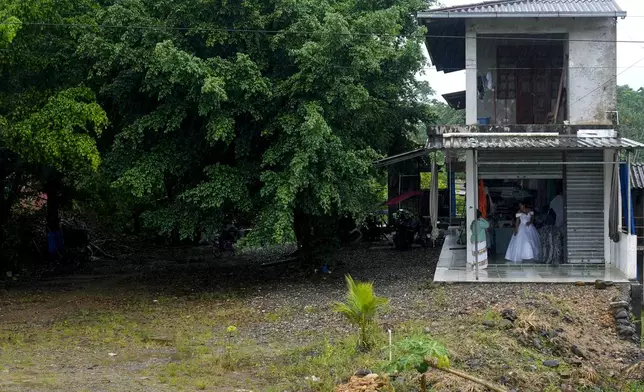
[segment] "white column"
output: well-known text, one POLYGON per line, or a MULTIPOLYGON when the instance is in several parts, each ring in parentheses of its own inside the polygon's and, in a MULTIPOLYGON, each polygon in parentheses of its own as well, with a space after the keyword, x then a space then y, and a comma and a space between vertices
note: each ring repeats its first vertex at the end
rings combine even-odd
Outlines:
POLYGON ((477 94, 477 44, 476 33, 470 23, 466 21, 465 54, 466 80, 466 125, 473 125, 477 124, 477 107, 478 103, 477 94))
POLYGON ((471 224, 475 218, 474 201, 478 194, 478 188, 476 182, 474 166, 474 154, 473 150, 467 150, 466 154, 466 223, 467 235, 466 239, 467 249, 467 260, 470 264, 474 262, 474 258, 472 254, 473 247, 470 241, 471 235, 472 237, 471 224))

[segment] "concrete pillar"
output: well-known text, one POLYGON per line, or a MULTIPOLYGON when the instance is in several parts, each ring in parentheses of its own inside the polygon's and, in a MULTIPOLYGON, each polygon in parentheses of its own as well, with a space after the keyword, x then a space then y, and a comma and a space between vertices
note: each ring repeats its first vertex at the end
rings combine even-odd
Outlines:
POLYGON ((467 248, 467 259, 468 263, 474 263, 474 258, 472 254, 473 247, 470 241, 471 235, 472 237, 471 225, 475 218, 474 202, 478 194, 478 188, 476 182, 474 166, 474 150, 466 150, 466 222, 467 236, 466 240, 467 248))
MULTIPOLYGON (((614 260, 614 257, 619 255, 610 254, 612 249, 609 228, 609 219, 611 199, 611 188, 613 169, 614 171, 613 165, 604 164, 604 177, 603 181, 604 191, 604 256, 607 264, 615 264, 617 260, 614 260)), ((604 150, 604 162, 610 162, 614 161, 614 150, 604 150)))
POLYGON ((477 91, 477 44, 476 33, 471 26, 469 22, 466 22, 465 56, 466 76, 466 125, 473 125, 477 124, 477 108, 478 104, 477 91))

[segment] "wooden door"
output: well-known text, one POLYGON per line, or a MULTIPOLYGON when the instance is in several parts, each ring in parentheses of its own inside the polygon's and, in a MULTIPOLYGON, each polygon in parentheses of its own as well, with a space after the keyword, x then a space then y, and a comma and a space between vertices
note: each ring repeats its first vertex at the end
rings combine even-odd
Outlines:
POLYGON ((530 69, 517 69, 517 83, 516 120, 517 124, 534 124, 534 112, 533 108, 534 104, 533 87, 533 76, 530 69))

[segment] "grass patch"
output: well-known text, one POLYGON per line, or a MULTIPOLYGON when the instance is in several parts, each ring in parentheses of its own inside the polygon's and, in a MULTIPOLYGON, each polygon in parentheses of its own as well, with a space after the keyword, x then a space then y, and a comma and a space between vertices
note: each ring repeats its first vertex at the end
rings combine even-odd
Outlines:
MULTIPOLYGON (((316 342, 307 346, 291 350, 279 357, 278 361, 270 365, 268 376, 275 390, 307 390, 332 391, 336 385, 344 381, 359 368, 367 368, 375 371, 380 369, 384 365, 385 353, 382 349, 366 353, 360 352, 356 349, 355 337, 350 336, 341 340, 333 341, 327 338, 322 341, 316 342)), ((384 346, 384 339, 380 339, 378 344, 384 346)))
POLYGON ((441 286, 434 290, 431 295, 434 306, 438 307, 439 308, 444 308, 448 306, 449 302, 445 288, 441 286))

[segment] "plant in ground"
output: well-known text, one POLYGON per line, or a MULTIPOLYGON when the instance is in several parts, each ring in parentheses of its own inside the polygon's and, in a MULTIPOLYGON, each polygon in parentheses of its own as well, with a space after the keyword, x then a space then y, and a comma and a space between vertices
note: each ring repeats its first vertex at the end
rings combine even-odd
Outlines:
POLYGON ((358 348, 362 350, 369 350, 373 347, 374 341, 375 319, 379 309, 384 305, 388 303, 388 299, 374 295, 373 283, 367 282, 355 282, 350 275, 346 275, 347 290, 346 302, 343 303, 339 302, 335 304, 335 310, 343 315, 354 325, 358 326, 359 330, 358 348))
POLYGON ((418 336, 405 339, 395 344, 396 358, 389 363, 387 367, 389 371, 401 372, 407 370, 415 370, 421 375, 420 382, 420 387, 422 392, 427 392, 427 387, 426 372, 431 367, 473 382, 483 386, 490 390, 498 392, 506 392, 506 389, 479 378, 451 368, 446 348, 441 344, 432 338, 425 336, 418 336))
POLYGON ((226 331, 227 335, 227 340, 226 344, 223 364, 222 364, 224 368, 229 369, 233 369, 236 361, 233 357, 233 340, 237 333, 237 328, 232 325, 227 327, 226 331))
POLYGON ((400 372, 414 369, 421 375, 420 383, 422 392, 427 392, 426 372, 429 368, 428 358, 435 360, 438 367, 449 367, 448 353, 445 347, 433 339, 423 336, 407 338, 398 342, 395 346, 395 350, 397 355, 395 359, 391 361, 387 367, 389 371, 400 372))

